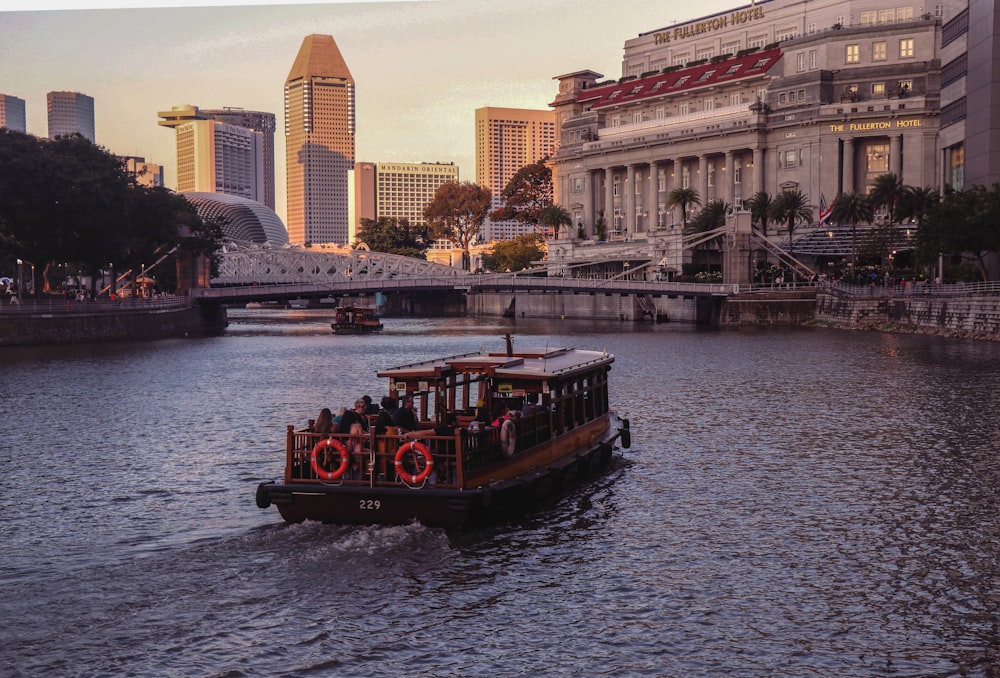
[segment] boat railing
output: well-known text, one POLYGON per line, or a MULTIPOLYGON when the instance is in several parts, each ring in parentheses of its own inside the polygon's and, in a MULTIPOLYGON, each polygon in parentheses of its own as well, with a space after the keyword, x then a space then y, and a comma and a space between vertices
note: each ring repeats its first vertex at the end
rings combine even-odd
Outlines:
MULTIPOLYGON (((385 434, 368 433, 363 436, 338 433, 323 435, 304 429, 297 430, 288 426, 285 482, 311 482, 327 484, 382 486, 397 486, 402 482, 396 471, 396 457, 401 448, 411 442, 419 442, 426 446, 434 461, 433 470, 426 480, 428 484, 444 487, 461 487, 467 473, 493 464, 501 458, 499 443, 499 429, 490 427, 474 432, 458 427, 453 436, 434 436, 434 429, 425 429, 407 434, 399 434, 393 427, 385 434), (317 444, 328 439, 338 441, 345 447, 350 457, 349 465, 343 475, 331 481, 320 478, 312 465, 312 453, 317 444)), ((403 451, 401 462, 409 473, 416 474, 421 464, 410 465, 411 456, 420 453, 412 449, 403 451)))

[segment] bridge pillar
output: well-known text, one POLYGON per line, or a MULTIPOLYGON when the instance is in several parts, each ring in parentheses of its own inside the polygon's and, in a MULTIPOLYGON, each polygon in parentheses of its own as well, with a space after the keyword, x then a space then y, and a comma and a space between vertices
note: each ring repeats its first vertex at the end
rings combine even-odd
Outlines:
POLYGON ((724 248, 722 252, 723 266, 723 282, 727 285, 731 284, 748 285, 752 283, 751 255, 750 239, 751 231, 751 213, 742 211, 727 215, 727 224, 729 228, 726 234, 724 248))

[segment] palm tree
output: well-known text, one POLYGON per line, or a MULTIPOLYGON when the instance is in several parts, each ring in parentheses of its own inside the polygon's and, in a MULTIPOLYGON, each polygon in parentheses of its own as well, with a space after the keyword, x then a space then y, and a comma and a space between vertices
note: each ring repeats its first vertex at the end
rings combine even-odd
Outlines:
POLYGON ((869 196, 875 210, 882 207, 886 208, 889 224, 896 224, 896 215, 905 194, 905 189, 900 179, 894 173, 886 173, 876 177, 869 192, 869 196))
POLYGON ((680 207, 682 215, 682 226, 685 230, 687 226, 687 208, 691 205, 701 205, 701 199, 698 193, 695 189, 678 187, 669 192, 665 205, 671 208, 676 206, 680 207))
POLYGON ((813 219, 813 206, 807 204, 807 199, 801 191, 785 189, 774 200, 771 211, 771 216, 777 222, 787 224, 789 240, 789 256, 793 258, 793 245, 792 238, 796 222, 801 221, 807 221, 811 223, 813 219))
POLYGON ((770 194, 762 190, 754 194, 746 203, 751 215, 752 223, 759 225, 764 236, 767 235, 767 228, 770 218, 770 214, 772 207, 774 201, 770 194))
POLYGON ((558 204, 551 204, 540 211, 539 218, 539 223, 547 229, 552 229, 554 239, 558 237, 561 226, 572 226, 572 219, 568 211, 558 204))
POLYGON ((871 223, 874 215, 874 208, 868 195, 856 192, 842 193, 837 196, 831 210, 831 219, 838 223, 851 223, 852 235, 852 266, 856 271, 857 259, 857 233, 856 228, 858 223, 871 223))
POLYGON ((901 221, 908 218, 914 219, 918 225, 922 225, 928 213, 941 200, 938 191, 930 187, 921 187, 905 186, 904 192, 898 215, 901 221))
MULTIPOLYGON (((731 213, 731 205, 720 199, 715 199, 707 202, 699 213, 692 221, 692 227, 695 232, 706 232, 725 226, 727 214, 731 213)), ((711 245, 718 242, 723 236, 719 235, 709 240, 702 242, 699 247, 705 251, 705 268, 708 272, 710 268, 710 253, 711 245)))

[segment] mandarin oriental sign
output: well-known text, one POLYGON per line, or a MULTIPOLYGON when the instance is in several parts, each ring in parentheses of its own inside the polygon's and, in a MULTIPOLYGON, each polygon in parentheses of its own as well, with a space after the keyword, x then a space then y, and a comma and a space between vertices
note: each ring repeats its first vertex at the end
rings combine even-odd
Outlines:
POLYGON ((918 118, 913 118, 909 119, 889 120, 850 123, 844 124, 829 124, 829 132, 862 131, 874 131, 894 129, 917 128, 922 126, 922 120, 918 118))
POLYGON ((654 33, 654 44, 658 45, 672 42, 720 30, 732 26, 736 26, 759 20, 764 18, 764 9, 759 7, 733 11, 728 14, 676 27, 671 30, 654 33))

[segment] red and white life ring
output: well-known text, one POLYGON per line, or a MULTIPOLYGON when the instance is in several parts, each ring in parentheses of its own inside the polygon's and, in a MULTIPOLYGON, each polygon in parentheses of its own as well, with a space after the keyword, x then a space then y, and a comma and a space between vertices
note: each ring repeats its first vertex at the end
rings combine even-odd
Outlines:
POLYGON ((318 477, 325 480, 335 480, 341 477, 346 471, 350 463, 350 457, 348 451, 341 442, 332 438, 319 441, 312 450, 310 459, 312 468, 318 477), (332 471, 328 471, 321 466, 319 462, 319 454, 330 446, 340 454, 340 464, 338 468, 332 471))
POLYGON ((411 441, 403 444, 397 449, 394 462, 397 474, 407 484, 418 484, 424 482, 433 470, 434 463, 432 455, 427 446, 417 441, 411 441), (421 472, 414 475, 410 473, 403 468, 403 458, 406 453, 413 450, 418 451, 423 457, 425 461, 425 467, 421 472))

